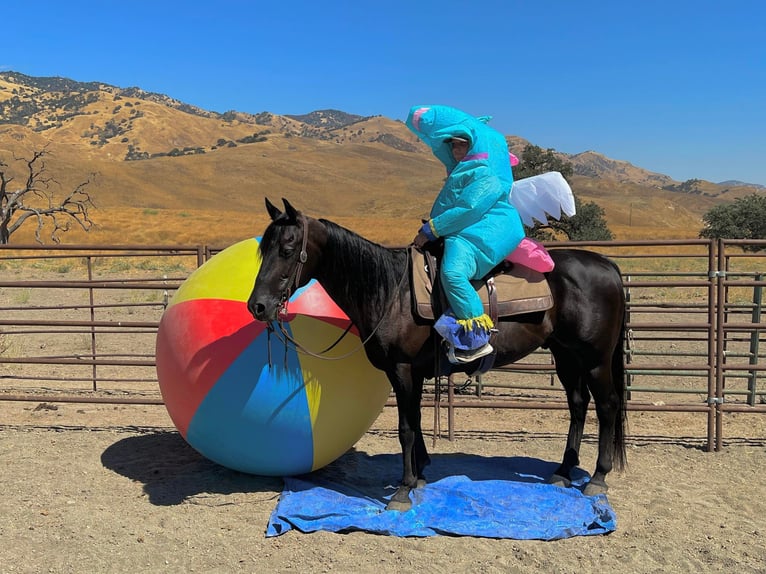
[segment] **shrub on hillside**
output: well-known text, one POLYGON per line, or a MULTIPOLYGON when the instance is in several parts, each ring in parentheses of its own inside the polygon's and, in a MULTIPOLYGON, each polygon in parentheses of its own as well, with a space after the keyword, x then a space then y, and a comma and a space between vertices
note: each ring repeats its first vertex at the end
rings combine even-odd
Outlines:
MULTIPOLYGON (((733 203, 716 206, 703 215, 703 222, 705 226, 699 233, 699 237, 715 239, 719 238, 730 239, 766 239, 766 197, 755 193, 751 195, 735 199, 733 203)), ((744 246, 745 251, 756 251, 764 249, 763 246, 744 246)))

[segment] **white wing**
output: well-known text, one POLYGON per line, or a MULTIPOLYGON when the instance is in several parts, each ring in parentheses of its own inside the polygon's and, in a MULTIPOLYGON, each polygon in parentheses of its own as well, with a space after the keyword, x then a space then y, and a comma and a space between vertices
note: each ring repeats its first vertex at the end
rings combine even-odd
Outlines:
POLYGON ((570 186, 559 172, 547 172, 542 174, 514 181, 510 194, 510 202, 518 211, 524 224, 532 228, 535 219, 544 224, 548 224, 547 215, 557 220, 560 219, 562 212, 568 216, 572 216, 576 213, 574 198, 570 186))

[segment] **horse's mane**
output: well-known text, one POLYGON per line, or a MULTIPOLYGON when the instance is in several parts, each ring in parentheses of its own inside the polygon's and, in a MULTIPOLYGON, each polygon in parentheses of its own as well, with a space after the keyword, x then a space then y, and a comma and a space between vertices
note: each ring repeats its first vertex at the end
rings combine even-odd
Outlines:
POLYGON ((369 240, 329 220, 319 219, 326 229, 328 234, 327 251, 331 256, 325 258, 327 275, 331 278, 337 278, 341 283, 345 296, 352 301, 362 293, 366 294, 364 304, 371 306, 378 311, 385 311, 384 307, 390 303, 392 290, 401 283, 402 275, 407 272, 405 249, 390 249, 369 240))

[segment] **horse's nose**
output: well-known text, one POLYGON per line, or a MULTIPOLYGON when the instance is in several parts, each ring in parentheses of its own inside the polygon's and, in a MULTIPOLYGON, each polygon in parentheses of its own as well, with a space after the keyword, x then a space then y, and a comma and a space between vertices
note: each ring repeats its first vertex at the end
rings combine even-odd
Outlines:
POLYGON ((265 321, 265 305, 261 303, 258 303, 255 299, 251 298, 248 302, 247 308, 251 315, 257 320, 261 321, 265 321))

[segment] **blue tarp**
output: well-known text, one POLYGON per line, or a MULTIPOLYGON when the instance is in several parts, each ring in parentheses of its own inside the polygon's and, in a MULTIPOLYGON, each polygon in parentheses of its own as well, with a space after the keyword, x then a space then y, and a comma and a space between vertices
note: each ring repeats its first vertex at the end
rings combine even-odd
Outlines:
MULTIPOLYGON (((325 468, 310 474, 285 478, 285 486, 267 527, 266 537, 277 536, 292 529, 306 533, 322 530, 336 532, 363 531, 402 537, 446 535, 497 538, 550 540, 582 535, 604 534, 616 530, 616 517, 605 495, 586 497, 576 488, 560 488, 543 482, 556 470, 557 463, 522 457, 484 457, 460 454, 435 455, 426 471, 429 484, 412 492, 413 507, 407 512, 386 511, 385 506, 395 490, 398 479, 401 469, 399 455, 370 455, 352 451, 325 468)), ((580 487, 588 482, 589 475, 579 470, 573 484, 580 487)))

